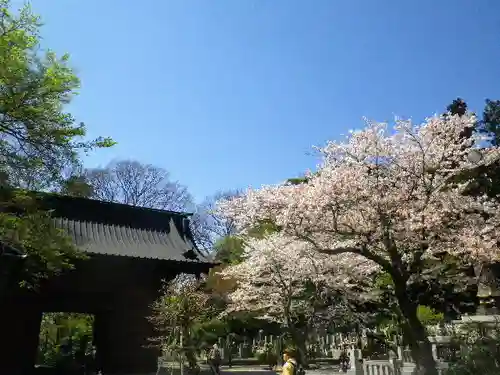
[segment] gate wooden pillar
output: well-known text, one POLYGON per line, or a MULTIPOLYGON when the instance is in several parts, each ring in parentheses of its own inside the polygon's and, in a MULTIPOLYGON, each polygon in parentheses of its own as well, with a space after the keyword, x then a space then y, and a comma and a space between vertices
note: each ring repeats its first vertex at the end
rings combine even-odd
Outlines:
POLYGON ((19 375, 30 374, 36 362, 42 313, 38 306, 28 299, 20 301, 10 301, 0 306, 0 374, 19 375))
POLYGON ((97 355, 102 367, 103 373, 108 374, 145 374, 156 373, 158 357, 160 353, 158 349, 152 348, 150 339, 155 333, 152 325, 147 318, 152 315, 149 306, 153 301, 140 301, 129 294, 128 298, 120 299, 111 311, 96 314, 95 320, 94 333, 97 355))

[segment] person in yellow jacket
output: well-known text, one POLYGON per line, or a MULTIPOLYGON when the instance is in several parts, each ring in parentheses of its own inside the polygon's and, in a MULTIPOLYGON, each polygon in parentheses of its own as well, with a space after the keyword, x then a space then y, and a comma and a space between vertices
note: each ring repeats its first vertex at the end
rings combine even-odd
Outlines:
POLYGON ((296 359, 296 351, 293 349, 285 349, 283 353, 283 359, 285 363, 284 364, 282 370, 282 375, 298 375, 300 374, 299 367, 298 363, 296 359))

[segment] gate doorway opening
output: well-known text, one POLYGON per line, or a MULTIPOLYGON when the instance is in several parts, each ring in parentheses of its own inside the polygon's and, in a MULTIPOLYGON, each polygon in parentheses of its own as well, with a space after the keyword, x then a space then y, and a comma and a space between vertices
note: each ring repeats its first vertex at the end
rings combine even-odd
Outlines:
POLYGON ((36 367, 73 369, 75 370, 93 366, 95 361, 94 328, 95 317, 91 314, 60 312, 47 312, 42 315, 39 337, 39 343, 37 353, 36 367))

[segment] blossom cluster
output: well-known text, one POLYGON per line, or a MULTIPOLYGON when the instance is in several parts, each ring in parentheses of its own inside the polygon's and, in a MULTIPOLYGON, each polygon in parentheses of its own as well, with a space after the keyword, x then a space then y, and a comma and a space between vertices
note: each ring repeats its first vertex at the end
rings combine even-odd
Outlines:
MULTIPOLYGON (((305 297, 306 289, 313 287, 318 299, 320 291, 330 291, 330 287, 337 288, 341 286, 344 291, 352 286, 352 280, 357 280, 356 269, 346 270, 341 270, 342 264, 327 255, 317 252, 310 243, 298 240, 279 233, 274 233, 262 238, 249 238, 246 242, 242 263, 225 268, 221 273, 222 278, 229 278, 236 281, 237 289, 229 295, 230 303, 229 311, 253 311, 259 313, 262 318, 283 322, 300 314, 312 314, 311 306, 305 297)), ((360 265, 366 261, 360 258, 360 265)))
POLYGON ((497 239, 500 233, 500 212, 497 201, 484 196, 476 196, 464 194, 467 181, 457 182, 452 177, 499 159, 500 151, 495 147, 480 151, 486 157, 472 161, 471 154, 480 142, 479 136, 463 137, 463 129, 472 127, 477 120, 472 114, 461 116, 442 115, 429 118, 420 126, 408 120, 397 120, 393 129, 384 123, 367 122, 366 129, 350 133, 343 142, 329 142, 318 150, 322 158, 316 173, 308 173, 306 183, 296 185, 288 183, 251 189, 239 198, 219 202, 219 213, 232 219, 242 232, 263 220, 271 220, 280 228, 282 237, 297 241, 293 246, 276 248, 271 247, 267 250, 286 263, 291 263, 305 273, 314 271, 303 267, 299 260, 306 243, 318 252, 331 255, 327 262, 337 264, 340 272, 352 271, 355 267, 364 275, 382 267, 386 269, 397 263, 401 269, 410 270, 422 260, 446 253, 473 262, 489 262, 499 260, 500 254, 497 239))

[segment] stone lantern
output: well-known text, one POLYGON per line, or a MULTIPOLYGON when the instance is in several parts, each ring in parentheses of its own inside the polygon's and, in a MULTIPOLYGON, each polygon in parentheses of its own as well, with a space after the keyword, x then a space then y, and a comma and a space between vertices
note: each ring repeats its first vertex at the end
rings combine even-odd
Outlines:
POLYGON ((491 328, 498 323, 500 323, 500 317, 498 309, 498 303, 500 295, 500 291, 495 273, 495 265, 479 265, 473 268, 474 270, 477 282, 477 296, 479 301, 479 305, 474 315, 466 315, 461 318, 461 320, 454 321, 455 324, 470 324, 475 323, 483 328, 491 328))

